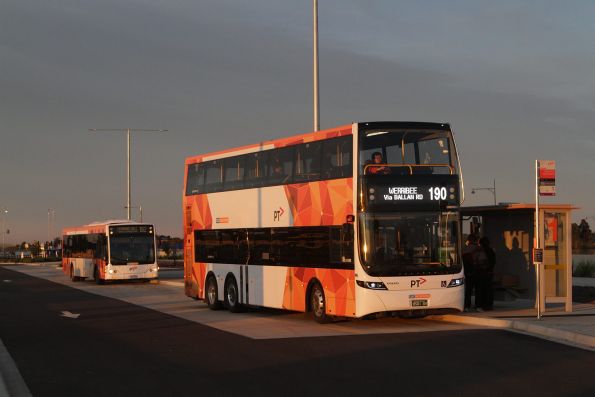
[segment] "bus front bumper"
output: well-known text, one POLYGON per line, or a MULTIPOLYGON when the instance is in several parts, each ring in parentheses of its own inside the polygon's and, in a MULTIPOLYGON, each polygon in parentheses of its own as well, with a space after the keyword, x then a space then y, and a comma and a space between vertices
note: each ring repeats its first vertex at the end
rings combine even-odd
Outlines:
POLYGON ((375 290, 360 287, 356 285, 356 317, 362 317, 370 314, 377 313, 405 314, 418 312, 420 314, 442 314, 458 312, 462 311, 464 306, 464 285, 450 288, 441 288, 418 290, 375 290))

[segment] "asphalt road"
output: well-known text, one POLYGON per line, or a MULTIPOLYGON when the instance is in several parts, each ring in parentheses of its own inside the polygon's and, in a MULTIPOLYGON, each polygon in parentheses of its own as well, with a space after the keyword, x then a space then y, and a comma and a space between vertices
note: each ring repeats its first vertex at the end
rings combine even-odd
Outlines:
POLYGON ((332 395, 476 395, 487 396, 518 395, 595 396, 595 353, 505 331, 477 330, 276 339, 253 339, 104 296, 97 295, 0 267, 0 336, 34 396, 155 395, 332 395), (83 314, 77 319, 61 317, 62 310, 83 314))

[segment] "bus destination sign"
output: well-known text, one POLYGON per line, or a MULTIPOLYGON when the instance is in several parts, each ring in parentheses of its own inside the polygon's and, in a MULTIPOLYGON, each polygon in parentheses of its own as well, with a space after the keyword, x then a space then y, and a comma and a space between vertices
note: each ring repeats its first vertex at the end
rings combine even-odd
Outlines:
POLYGON ((124 226, 116 226, 110 227, 110 234, 117 234, 115 235, 124 234, 152 234, 153 230, 153 227, 148 225, 126 225, 124 226))
POLYGON ((389 207, 393 208, 397 205, 403 207, 425 209, 438 209, 444 205, 458 205, 458 200, 457 177, 449 175, 442 175, 438 176, 412 176, 404 177, 396 176, 384 178, 367 178, 366 183, 366 190, 364 195, 368 209, 379 209, 389 207))

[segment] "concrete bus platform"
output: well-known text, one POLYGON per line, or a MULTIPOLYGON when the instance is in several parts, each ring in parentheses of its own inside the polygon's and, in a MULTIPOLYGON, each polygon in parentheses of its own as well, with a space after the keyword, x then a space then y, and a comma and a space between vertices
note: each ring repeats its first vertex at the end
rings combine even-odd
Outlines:
POLYGON ((563 304, 558 305, 548 304, 546 310, 542 312, 542 317, 538 320, 534 300, 517 299, 519 300, 503 302, 499 301, 495 302, 493 311, 485 312, 471 312, 452 315, 430 316, 434 319, 454 323, 491 327, 514 331, 565 344, 589 350, 595 351, 595 303, 573 303, 573 312, 565 312, 563 304))

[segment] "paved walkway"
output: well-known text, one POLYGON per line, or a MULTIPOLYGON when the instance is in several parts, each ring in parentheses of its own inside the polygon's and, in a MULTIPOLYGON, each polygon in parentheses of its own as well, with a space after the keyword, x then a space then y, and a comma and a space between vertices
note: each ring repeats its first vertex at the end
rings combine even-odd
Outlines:
POLYGON ((565 312, 562 305, 549 305, 539 321, 536 317, 536 311, 533 300, 519 299, 511 302, 495 302, 494 311, 480 313, 474 312, 454 315, 434 316, 434 318, 444 321, 473 325, 477 325, 507 329, 574 346, 589 350, 595 351, 595 304, 583 303, 574 303, 572 312, 565 312))

